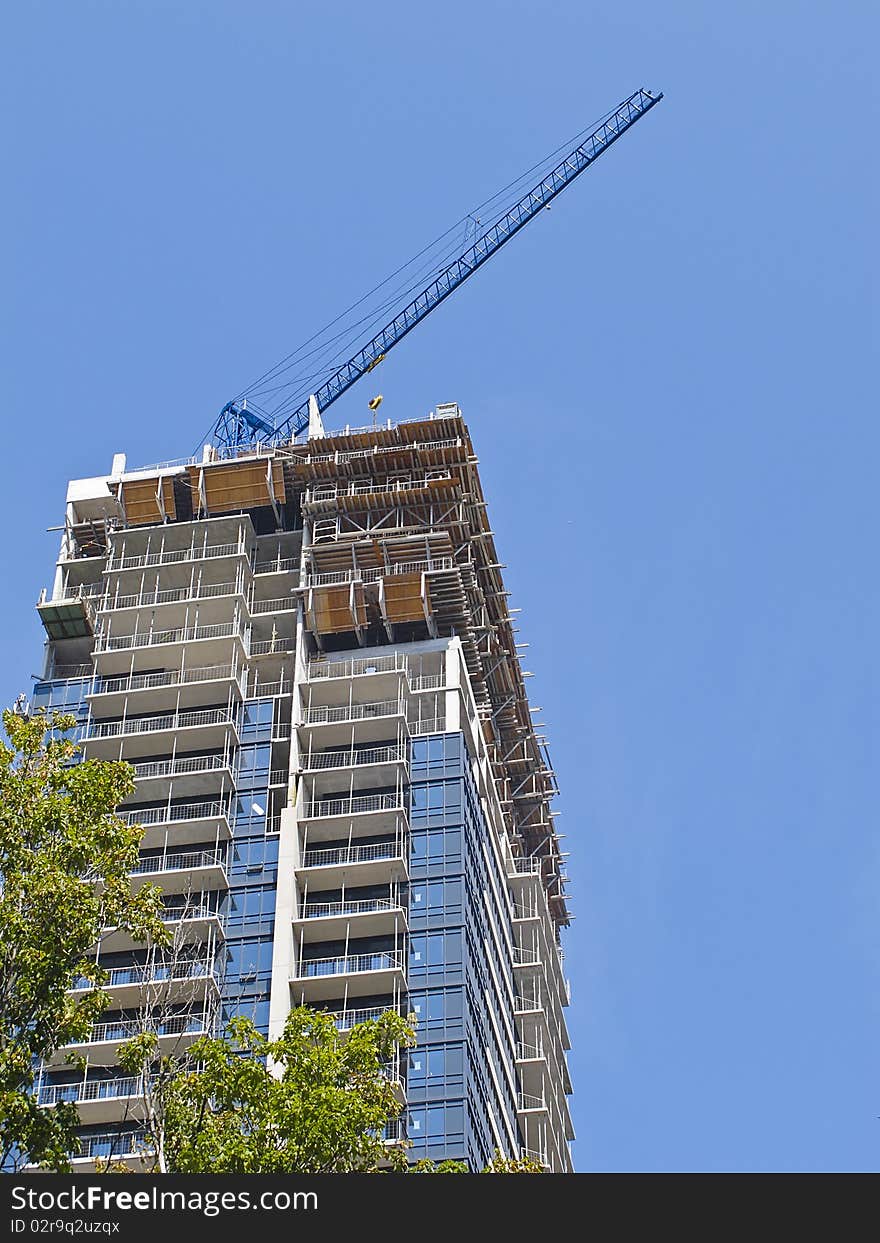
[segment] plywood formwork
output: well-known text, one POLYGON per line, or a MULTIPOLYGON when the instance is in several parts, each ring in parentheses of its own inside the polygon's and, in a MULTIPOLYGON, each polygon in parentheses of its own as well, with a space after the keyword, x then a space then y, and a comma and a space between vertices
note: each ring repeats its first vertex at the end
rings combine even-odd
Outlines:
POLYGON ((116 493, 122 508, 125 525, 130 526, 153 525, 166 521, 174 521, 177 517, 173 477, 166 474, 137 479, 125 480, 116 485, 116 493))
POLYGON ((208 515, 226 513, 272 505, 276 508, 285 502, 286 496, 283 461, 277 457, 267 455, 217 463, 192 465, 187 468, 194 499, 194 507, 198 513, 208 515))

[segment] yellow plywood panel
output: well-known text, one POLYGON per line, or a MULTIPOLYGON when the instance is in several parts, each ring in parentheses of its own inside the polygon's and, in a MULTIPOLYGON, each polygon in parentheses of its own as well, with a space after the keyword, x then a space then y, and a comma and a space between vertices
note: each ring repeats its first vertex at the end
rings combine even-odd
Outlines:
POLYGON ((120 484, 121 497, 127 525, 134 526, 161 523, 167 515, 168 520, 176 519, 176 510, 172 478, 155 476, 150 478, 124 481, 120 484), (163 505, 159 505, 159 492, 160 486, 163 505))
POLYGON ((352 594, 349 586, 318 588, 312 590, 310 604, 311 624, 315 632, 321 634, 348 632, 366 624, 366 613, 362 585, 356 584, 354 590, 354 613, 352 609, 352 594))
POLYGON ((268 505, 274 500, 279 505, 286 501, 282 462, 263 458, 188 468, 194 496, 200 496, 199 505, 209 514, 251 509, 268 505), (200 494, 200 475, 204 491, 200 494), (270 490, 270 466, 271 470, 271 495, 270 490))
POLYGON ((384 595, 384 610, 387 620, 392 623, 421 620, 425 618, 421 594, 421 573, 413 573, 389 576, 383 579, 384 595))

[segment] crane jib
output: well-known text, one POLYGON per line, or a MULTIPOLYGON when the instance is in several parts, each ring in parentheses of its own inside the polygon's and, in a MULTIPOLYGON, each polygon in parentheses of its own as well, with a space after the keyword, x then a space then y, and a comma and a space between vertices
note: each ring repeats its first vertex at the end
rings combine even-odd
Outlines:
MULTIPOLYGON (((622 102, 577 148, 571 152, 516 204, 493 224, 404 308, 366 345, 336 371, 313 395, 321 413, 383 359, 387 352, 543 209, 628 129, 664 97, 641 89, 622 102)), ((253 426, 252 421, 240 417, 235 403, 227 403, 215 428, 215 440, 230 449, 251 439, 242 424, 253 426)), ((307 428, 309 421, 309 403, 308 399, 275 427, 270 437, 261 443, 276 444, 293 439, 307 428)))

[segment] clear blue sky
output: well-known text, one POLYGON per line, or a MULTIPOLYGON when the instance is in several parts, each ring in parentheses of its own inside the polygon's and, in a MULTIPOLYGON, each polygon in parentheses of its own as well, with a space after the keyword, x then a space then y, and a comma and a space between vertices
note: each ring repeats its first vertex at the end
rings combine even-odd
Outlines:
MULTIPOLYGON (((382 365, 383 416, 405 418, 457 399, 473 430, 514 605, 520 605, 534 697, 549 721, 577 916, 569 941, 578 1169, 587 1170, 866 1170, 876 1168, 880 1141, 877 776, 877 361, 870 367, 877 113, 868 78, 879 29, 870 2, 588 3, 305 4, 231 0, 32 1, 5 9, 2 102, 4 517, 0 695, 7 703, 37 669, 41 637, 32 606, 54 560, 66 479, 108 471, 114 450, 136 465, 189 453, 226 399, 471 207, 640 85, 666 91, 666 100, 382 365)), ((368 391, 360 385, 334 410, 335 421, 366 422, 368 391)))

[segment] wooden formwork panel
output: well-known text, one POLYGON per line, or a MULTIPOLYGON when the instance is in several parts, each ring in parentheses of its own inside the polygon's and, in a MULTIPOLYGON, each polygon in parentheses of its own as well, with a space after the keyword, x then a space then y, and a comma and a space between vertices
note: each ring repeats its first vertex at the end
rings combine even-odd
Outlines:
POLYGON ((177 517, 173 486, 173 478, 167 475, 120 482, 118 494, 123 506, 126 524, 130 526, 135 526, 161 523, 165 517, 172 521, 177 517), (159 495, 163 501, 160 507, 159 495))
POLYGON ((419 572, 385 577, 383 581, 383 607, 386 620, 391 623, 424 620, 425 616, 421 592, 422 576, 419 572))
POLYGON ((265 458, 188 467, 194 498, 199 497, 200 507, 209 514, 251 509, 268 505, 274 500, 279 505, 286 500, 282 461, 265 458))
POLYGON ((337 633, 351 631, 366 624, 366 609, 362 584, 354 584, 353 593, 350 586, 315 588, 311 591, 309 612, 312 629, 318 634, 337 633))

